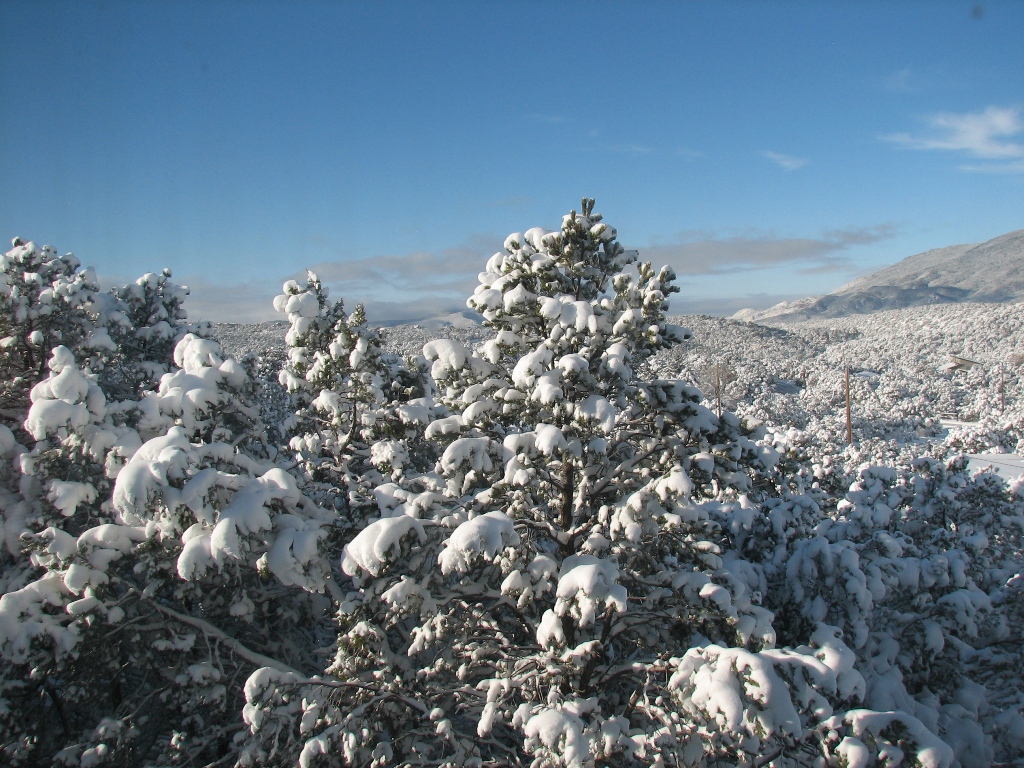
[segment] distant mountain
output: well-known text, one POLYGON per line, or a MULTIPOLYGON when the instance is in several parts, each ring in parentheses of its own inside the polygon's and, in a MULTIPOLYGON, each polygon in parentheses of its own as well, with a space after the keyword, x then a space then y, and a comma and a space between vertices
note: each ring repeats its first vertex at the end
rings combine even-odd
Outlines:
POLYGON ((911 256, 891 266, 857 279, 828 294, 779 304, 766 310, 744 309, 731 316, 737 320, 787 322, 816 317, 836 317, 932 304, 966 302, 1006 302, 1024 299, 1024 230, 1018 230, 979 244, 950 246, 911 256))
POLYGON ((481 316, 473 311, 465 310, 460 312, 438 315, 405 322, 397 325, 413 325, 428 330, 435 330, 448 327, 463 328, 474 328, 481 325, 481 316))

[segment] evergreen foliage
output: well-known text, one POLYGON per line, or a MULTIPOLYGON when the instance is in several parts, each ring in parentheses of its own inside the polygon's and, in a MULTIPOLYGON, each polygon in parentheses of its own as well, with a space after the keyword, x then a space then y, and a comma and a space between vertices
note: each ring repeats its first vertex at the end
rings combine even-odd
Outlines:
MULTIPOLYGON (((274 376, 287 393, 289 416, 282 425, 264 425, 256 366, 227 356, 208 327, 187 322, 185 296, 166 270, 104 294, 74 257, 19 240, 0 263, 0 514, 0 762, 13 765, 559 766, 979 766, 1016 764, 1023 756, 1024 483, 968 470, 962 448, 1012 449, 1021 434, 1019 407, 1005 403, 1005 386, 1020 386, 1012 369, 998 370, 998 415, 933 441, 916 374, 858 376, 860 448, 839 445, 829 414, 839 396, 838 374, 800 359, 747 358, 726 348, 694 357, 690 332, 667 322, 673 272, 638 261, 586 199, 554 229, 512 234, 486 265, 468 305, 482 316, 483 337, 431 339, 409 359, 390 354, 362 310, 331 301, 316 275, 286 283, 274 306, 288 317, 287 358, 274 376), (729 361, 724 411, 696 387, 715 359, 729 361), (872 408, 922 440, 871 430, 872 408)), ((971 409, 992 412, 995 373, 973 372, 971 409)), ((756 329, 766 350, 797 344, 779 331, 756 329)))

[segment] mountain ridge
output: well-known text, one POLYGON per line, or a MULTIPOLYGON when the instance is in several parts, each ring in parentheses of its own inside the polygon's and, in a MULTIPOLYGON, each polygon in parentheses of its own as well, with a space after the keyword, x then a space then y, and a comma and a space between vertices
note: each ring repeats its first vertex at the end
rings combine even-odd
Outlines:
POLYGON ((1024 299, 1024 229, 1019 229, 978 244, 963 244, 934 249, 910 256, 892 265, 854 280, 827 294, 778 304, 766 310, 743 309, 732 315, 732 319, 751 321, 795 322, 816 317, 837 317, 934 304, 973 302, 1001 303, 1024 299))

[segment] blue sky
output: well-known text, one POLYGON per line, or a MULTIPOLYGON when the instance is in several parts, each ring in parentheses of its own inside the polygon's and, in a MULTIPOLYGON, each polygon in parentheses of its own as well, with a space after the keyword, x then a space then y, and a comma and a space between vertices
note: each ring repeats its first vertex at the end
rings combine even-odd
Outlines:
POLYGON ((484 263, 510 232, 556 225, 583 195, 592 196, 624 244, 677 269, 682 289, 673 308, 722 314, 833 289, 855 276, 929 248, 986 240, 1024 225, 1024 2, 809 3, 397 2, 0 2, 0 236, 28 238, 74 252, 109 284, 168 266, 192 289, 190 316, 239 321, 274 318, 271 300, 283 281, 313 267, 349 305, 363 300, 376 320, 397 321, 462 308, 484 263))

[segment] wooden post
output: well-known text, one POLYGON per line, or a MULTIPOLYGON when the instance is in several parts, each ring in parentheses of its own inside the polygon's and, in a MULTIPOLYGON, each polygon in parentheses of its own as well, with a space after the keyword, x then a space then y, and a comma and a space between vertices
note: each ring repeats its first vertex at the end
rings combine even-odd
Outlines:
POLYGON ((850 388, 850 371, 849 366, 846 366, 845 373, 846 407, 846 433, 848 445, 852 445, 853 441, 852 430, 851 403, 850 388))
POLYGON ((1000 401, 1000 410, 1001 416, 1005 411, 1005 375, 1004 368, 1000 365, 1000 383, 999 387, 1000 401))

